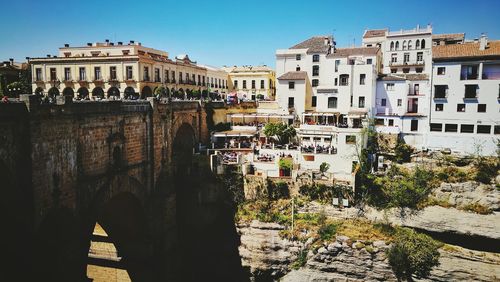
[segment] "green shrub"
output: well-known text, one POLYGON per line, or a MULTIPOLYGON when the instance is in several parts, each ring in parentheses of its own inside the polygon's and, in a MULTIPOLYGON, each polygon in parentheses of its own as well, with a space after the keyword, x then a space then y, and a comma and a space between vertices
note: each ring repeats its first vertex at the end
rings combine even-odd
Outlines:
POLYGON ((268 196, 270 200, 274 200, 290 198, 290 194, 288 185, 286 182, 280 181, 274 182, 268 179, 267 184, 268 196))
POLYGON ((302 249, 298 254, 297 259, 291 264, 291 268, 296 270, 303 266, 307 263, 307 257, 308 249, 302 249))
POLYGON ((439 259, 440 255, 438 250, 442 245, 425 234, 418 233, 411 229, 405 228, 401 228, 396 232, 396 236, 391 248, 387 250, 387 255, 390 264, 396 276, 400 279, 404 279, 408 281, 412 281, 412 275, 416 275, 417 277, 424 278, 430 274, 431 269, 439 264, 439 259))
POLYGON ((321 240, 326 241, 331 240, 336 233, 339 226, 338 224, 334 223, 329 223, 327 224, 322 224, 318 230, 318 234, 321 240))
POLYGON ((401 139, 400 140, 399 138, 394 151, 395 155, 395 160, 399 163, 410 162, 411 160, 411 155, 414 151, 413 147, 409 145, 404 143, 405 142, 401 139))
POLYGON ((489 160, 485 158, 481 157, 477 160, 475 167, 476 165, 476 173, 474 179, 479 182, 487 184, 490 184, 491 180, 497 176, 499 165, 497 160, 489 160))
POLYGON ((476 213, 485 215, 487 214, 491 214, 492 212, 493 211, 489 208, 476 202, 477 203, 471 203, 466 205, 462 207, 460 207, 460 209, 476 213))

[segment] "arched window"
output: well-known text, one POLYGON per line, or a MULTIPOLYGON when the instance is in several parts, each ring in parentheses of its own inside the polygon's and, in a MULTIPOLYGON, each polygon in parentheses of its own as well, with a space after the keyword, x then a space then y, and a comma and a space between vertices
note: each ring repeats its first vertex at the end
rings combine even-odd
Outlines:
POLYGON ((415 47, 416 49, 420 49, 420 40, 417 39, 416 42, 415 47))
POLYGON ((63 95, 66 96, 74 96, 74 90, 70 87, 66 87, 63 91, 63 95))
POLYGON ((82 87, 78 89, 77 94, 78 92, 78 97, 82 99, 84 99, 88 98, 89 94, 89 92, 87 88, 86 87, 82 87))
POLYGON ((138 99, 138 95, 135 91, 134 88, 129 86, 130 87, 125 88, 124 93, 125 100, 126 99, 131 99, 133 100, 138 99))
POLYGON ((407 43, 405 39, 402 44, 402 50, 406 50, 407 48, 407 43))
POLYGON ((328 108, 336 109, 337 107, 337 97, 329 97, 328 100, 328 108))
POLYGON ((398 50, 399 48, 399 41, 396 41, 395 48, 395 50, 398 50))
POLYGON ((408 50, 411 50, 412 48, 412 42, 410 39, 408 42, 408 50))
POLYGON ((421 44, 421 49, 425 49, 425 41, 426 40, 422 39, 421 44))
POLYGON ((150 87, 149 86, 145 86, 142 90, 141 95, 141 99, 146 99, 147 97, 151 97, 152 95, 152 91, 150 87))
POLYGON ((48 94, 49 97, 56 98, 54 97, 60 94, 59 90, 55 87, 51 87, 53 88, 49 89, 48 94))
POLYGON ((43 95, 43 88, 39 87, 35 89, 34 93, 35 95, 39 95, 39 96, 43 95))
POLYGON ((95 87, 92 91, 92 97, 95 97, 104 98, 104 90, 100 87, 95 87))
POLYGON ((120 92, 117 87, 110 87, 107 92, 108 96, 109 97, 113 96, 118 97, 120 97, 120 92))
POLYGON ((394 43, 395 42, 391 41, 390 46, 390 50, 393 51, 394 49, 394 43))

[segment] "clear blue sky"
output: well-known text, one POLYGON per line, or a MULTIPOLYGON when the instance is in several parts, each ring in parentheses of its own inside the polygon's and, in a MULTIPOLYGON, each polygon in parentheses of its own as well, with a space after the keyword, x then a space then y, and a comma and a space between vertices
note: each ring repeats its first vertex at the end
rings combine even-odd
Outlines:
POLYGON ((467 38, 478 37, 483 31, 492 39, 500 39, 500 1, 465 0, 449 1, 436 0, 400 1, 343 1, 309 0, 205 1, 180 0, 176 1, 125 0, 115 1, 81 0, 0 0, 0 61, 12 57, 19 61, 28 56, 39 57, 48 54, 57 54, 58 48, 68 43, 74 46, 107 39, 127 42, 132 39, 141 42, 146 46, 168 51, 171 57, 183 53, 189 54, 191 58, 201 63, 217 66, 267 64, 274 67, 276 49, 286 48, 313 35, 334 34, 338 46, 359 45, 365 28, 389 28, 393 30, 413 28, 419 23, 422 27, 431 22, 435 33, 446 33, 465 32, 467 38))

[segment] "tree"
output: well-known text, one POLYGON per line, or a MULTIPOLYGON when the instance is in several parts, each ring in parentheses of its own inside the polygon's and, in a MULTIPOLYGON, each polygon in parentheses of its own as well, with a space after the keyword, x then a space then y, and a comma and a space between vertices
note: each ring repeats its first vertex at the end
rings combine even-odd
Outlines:
POLYGON ((267 123, 264 128, 264 134, 268 137, 270 137, 276 139, 279 143, 283 145, 289 143, 290 139, 294 137, 296 135, 296 131, 294 127, 290 125, 287 125, 283 123, 267 123))
POLYGON ((154 94, 155 96, 160 95, 158 96, 162 97, 166 96, 166 91, 165 87, 161 86, 160 86, 155 89, 154 94))
POLYGON ((395 159, 398 163, 409 162, 411 159, 411 155, 414 151, 413 147, 405 143, 403 139, 399 138, 396 145, 394 152, 395 152, 395 159))
POLYGON ((328 163, 324 162, 322 164, 321 162, 320 168, 320 172, 323 174, 325 174, 328 170, 330 167, 330 165, 328 163))
POLYGON ((428 276, 433 267, 439 265, 439 259, 440 255, 438 250, 442 245, 427 235, 418 233, 411 229, 407 228, 400 228, 396 233, 394 242, 392 244, 391 248, 387 250, 387 255, 390 264, 394 272, 398 279, 403 279, 407 281, 413 281, 412 275, 415 275, 419 278, 424 278, 428 276))

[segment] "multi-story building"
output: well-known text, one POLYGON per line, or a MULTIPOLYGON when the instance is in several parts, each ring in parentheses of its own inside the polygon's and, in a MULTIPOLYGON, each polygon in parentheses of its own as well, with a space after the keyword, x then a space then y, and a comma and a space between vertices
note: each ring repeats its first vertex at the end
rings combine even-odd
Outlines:
POLYGON ((14 82, 20 81, 23 75, 30 77, 27 73, 28 67, 28 63, 19 63, 14 61, 14 59, 9 59, 9 61, 0 62, 0 94, 5 95, 12 97, 16 97, 24 91, 26 90, 18 88, 14 89, 8 89, 7 86, 14 82))
POLYGON ((228 83, 229 77, 228 73, 224 70, 220 68, 215 67, 206 65, 199 65, 203 67, 207 70, 207 82, 208 82, 207 86, 210 92, 220 94, 221 98, 225 99, 228 91, 228 83))
POLYGON ((46 95, 53 97, 62 94, 84 99, 89 98, 109 98, 113 96, 130 99, 144 98, 154 95, 158 87, 166 88, 164 94, 178 93, 181 97, 194 91, 206 91, 210 88, 207 83, 207 69, 198 65, 186 55, 179 55, 174 60, 170 60, 167 52, 146 47, 133 41, 126 44, 119 42, 115 44, 107 40, 103 43, 90 43, 82 47, 71 47, 67 44, 59 50, 58 56, 49 55, 45 58, 34 58, 30 59, 32 71, 32 88, 34 93, 46 95))
POLYGON ((455 152, 468 153, 479 153, 485 155, 496 155, 497 143, 500 138, 500 110, 499 106, 500 96, 500 41, 489 41, 484 34, 479 40, 468 42, 459 40, 455 43, 438 44, 433 47, 432 94, 430 112, 430 129, 427 146, 432 149, 450 149, 455 152))
POLYGON ((275 71, 268 66, 262 65, 264 66, 240 66, 226 67, 222 68, 229 74, 229 81, 227 85, 229 91, 237 93, 239 98, 245 100, 274 100, 275 94, 275 71))
POLYGON ((384 133, 394 133, 401 134, 405 142, 419 149, 423 148, 426 142, 425 138, 428 131, 428 118, 430 95, 430 78, 432 66, 432 29, 430 25, 423 29, 418 26, 414 29, 408 30, 391 31, 387 29, 377 30, 366 30, 363 39, 363 46, 380 46, 382 53, 382 68, 381 75, 377 83, 375 105, 377 131, 384 133))

